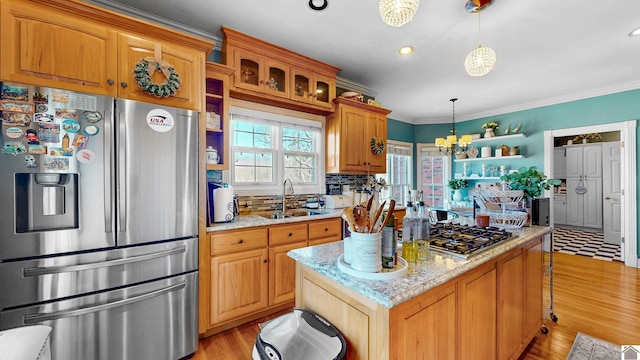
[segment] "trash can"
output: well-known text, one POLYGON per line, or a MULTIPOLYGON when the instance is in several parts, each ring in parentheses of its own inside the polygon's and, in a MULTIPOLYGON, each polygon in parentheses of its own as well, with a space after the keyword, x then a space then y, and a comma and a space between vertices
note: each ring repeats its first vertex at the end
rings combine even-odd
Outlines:
POLYGON ((315 360, 337 360, 344 359, 346 354, 346 345, 344 337, 333 325, 318 315, 304 309, 294 309, 294 311, 283 315, 270 321, 263 327, 258 336, 252 352, 253 360, 292 360, 296 359, 315 360))
POLYGON ((35 326, 27 326, 0 331, 0 356, 2 359, 23 360, 51 360, 50 341, 49 339, 52 328, 48 326, 37 325, 35 326))

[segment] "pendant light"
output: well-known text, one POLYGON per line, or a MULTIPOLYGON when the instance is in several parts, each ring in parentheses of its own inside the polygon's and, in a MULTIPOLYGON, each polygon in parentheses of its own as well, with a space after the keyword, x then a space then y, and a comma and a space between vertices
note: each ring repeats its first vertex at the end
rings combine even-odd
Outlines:
POLYGON ((390 26, 399 27, 409 22, 417 12, 421 0, 380 0, 379 5, 379 11, 383 21, 390 26))
POLYGON ((448 155, 452 154, 456 152, 455 146, 458 145, 462 151, 466 151, 469 144, 471 144, 471 135, 463 135, 458 141, 455 126, 455 102, 459 99, 455 98, 449 99, 452 103, 452 128, 450 131, 451 135, 449 135, 445 138, 435 138, 435 144, 439 149, 440 152, 443 152, 448 155))
POLYGON ((496 62, 496 54, 494 50, 488 47, 482 47, 480 33, 480 10, 478 10, 478 33, 479 43, 477 48, 470 52, 468 54, 465 59, 465 69, 468 75, 475 77, 483 76, 492 71, 496 62))

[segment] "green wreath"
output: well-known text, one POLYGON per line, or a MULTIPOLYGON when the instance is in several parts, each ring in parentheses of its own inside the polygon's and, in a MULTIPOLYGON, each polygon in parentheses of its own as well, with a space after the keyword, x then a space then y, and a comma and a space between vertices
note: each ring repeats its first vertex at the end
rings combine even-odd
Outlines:
POLYGON ((373 137, 371 140, 370 144, 372 152, 376 155, 378 155, 382 154, 385 148, 385 144, 383 139, 378 137, 373 137))
POLYGON ((169 65, 166 61, 158 60, 151 58, 143 58, 136 63, 134 71, 134 77, 139 87, 144 91, 157 97, 167 97, 172 96, 179 90, 181 83, 179 76, 173 67, 169 65), (151 76, 156 71, 160 71, 165 75, 166 81, 163 83, 155 83, 151 80, 151 76))

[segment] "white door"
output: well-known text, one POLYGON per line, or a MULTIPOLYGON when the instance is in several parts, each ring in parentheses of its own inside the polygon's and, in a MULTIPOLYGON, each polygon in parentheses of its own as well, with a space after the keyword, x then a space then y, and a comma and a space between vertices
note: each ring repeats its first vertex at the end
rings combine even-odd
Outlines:
POLYGON ((621 180, 620 176, 621 172, 621 161, 620 156, 621 150, 619 142, 608 142, 603 144, 602 159, 603 169, 603 200, 604 242, 612 244, 621 244, 621 227, 622 223, 621 212, 621 180))
POLYGON ((576 193, 576 188, 580 185, 584 185, 580 178, 568 178, 566 184, 567 182, 567 190, 566 225, 577 226, 583 227, 584 223, 583 219, 584 213, 584 195, 576 193))

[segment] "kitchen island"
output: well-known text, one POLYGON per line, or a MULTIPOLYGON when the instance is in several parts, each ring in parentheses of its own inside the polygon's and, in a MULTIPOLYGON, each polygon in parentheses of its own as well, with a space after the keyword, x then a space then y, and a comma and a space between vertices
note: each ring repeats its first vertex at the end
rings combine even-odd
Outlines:
POLYGON ((532 226, 512 231, 517 237, 497 244, 467 259, 432 251, 428 261, 410 265, 406 275, 392 280, 367 280, 344 273, 337 267, 337 259, 343 252, 343 243, 339 242, 293 250, 287 254, 296 261, 296 306, 318 313, 338 328, 346 338, 348 346, 347 359, 517 359, 542 325, 543 311, 542 296, 543 260, 543 237, 552 230, 547 227, 532 226))

